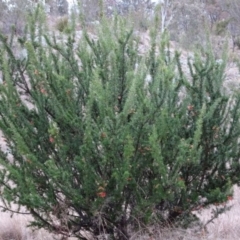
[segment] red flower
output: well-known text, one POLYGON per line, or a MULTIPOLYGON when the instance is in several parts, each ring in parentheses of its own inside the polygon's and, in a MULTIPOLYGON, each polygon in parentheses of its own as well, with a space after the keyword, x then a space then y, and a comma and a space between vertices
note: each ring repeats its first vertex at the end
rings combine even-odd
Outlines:
POLYGON ((48 92, 42 87, 41 86, 40 91, 42 94, 46 94, 48 92))
POLYGON ((97 196, 101 198, 105 198, 106 196, 106 192, 99 192, 98 191, 97 196))
POLYGON ((194 106, 192 105, 190 105, 186 108, 190 111, 192 111, 194 108, 194 106))

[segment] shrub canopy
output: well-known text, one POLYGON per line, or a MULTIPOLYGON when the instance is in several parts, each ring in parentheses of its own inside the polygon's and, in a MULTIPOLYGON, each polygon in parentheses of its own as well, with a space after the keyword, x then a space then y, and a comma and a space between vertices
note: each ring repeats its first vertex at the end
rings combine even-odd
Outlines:
POLYGON ((187 69, 183 69, 179 53, 170 51, 166 34, 159 36, 157 26, 151 32, 150 47, 145 49, 144 55, 139 53, 139 39, 125 21, 119 18, 111 20, 102 19, 96 36, 91 36, 85 29, 81 38, 76 38, 76 30, 59 40, 48 32, 43 32, 37 11, 23 38, 18 39, 19 47, 27 50, 27 57, 19 60, 13 51, 14 35, 10 38, 1 35, 0 66, 3 82, 0 86, 0 128, 4 136, 9 153, 2 150, 0 154, 1 169, 0 174, 1 197, 5 204, 5 209, 11 209, 11 202, 24 207, 35 217, 32 225, 45 228, 52 232, 84 239, 83 231, 89 231, 95 235, 107 233, 118 239, 128 239, 130 230, 154 221, 179 224, 191 216, 193 210, 214 203, 224 202, 231 193, 231 187, 239 181, 239 110, 240 98, 238 93, 225 94, 223 87, 226 59, 221 63, 216 63, 210 48, 204 56, 196 54, 193 60, 189 60, 187 69))

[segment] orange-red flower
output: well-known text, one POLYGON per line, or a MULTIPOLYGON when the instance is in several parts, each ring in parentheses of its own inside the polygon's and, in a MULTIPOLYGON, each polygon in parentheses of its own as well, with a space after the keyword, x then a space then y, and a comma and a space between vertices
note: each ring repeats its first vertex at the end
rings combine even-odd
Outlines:
POLYGON ((192 111, 194 108, 194 106, 192 105, 190 105, 186 108, 190 111, 192 111))
POLYGON ((101 186, 100 187, 99 185, 98 190, 97 196, 103 198, 107 197, 106 196, 105 188, 101 186))
POLYGON ((40 92, 43 94, 46 94, 48 92, 43 88, 44 87, 40 88, 40 92))
POLYGON ((99 193, 98 191, 97 196, 101 198, 105 198, 106 196, 106 192, 104 191, 100 192, 99 193))

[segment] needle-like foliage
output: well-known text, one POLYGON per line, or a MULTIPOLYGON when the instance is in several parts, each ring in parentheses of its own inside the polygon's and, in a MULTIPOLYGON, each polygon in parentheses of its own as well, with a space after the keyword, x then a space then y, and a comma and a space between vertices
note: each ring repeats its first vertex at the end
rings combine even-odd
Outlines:
POLYGON ((33 216, 35 220, 32 224, 66 236, 74 236, 84 240, 84 230, 96 235, 107 233, 118 239, 129 239, 129 229, 135 228, 155 220, 165 223, 183 223, 197 208, 226 201, 231 192, 233 184, 239 183, 239 156, 240 152, 239 139, 239 111, 240 99, 239 94, 225 94, 223 87, 226 58, 221 64, 217 63, 209 50, 205 56, 196 55, 192 61, 189 60, 188 69, 183 69, 179 53, 170 53, 166 35, 159 36, 156 28, 152 30, 150 47, 141 55, 139 51, 139 40, 134 31, 121 19, 116 17, 110 21, 102 17, 98 32, 94 37, 84 30, 81 39, 76 37, 75 31, 67 37, 63 36, 61 40, 42 28, 39 12, 35 13, 24 38, 19 39, 19 48, 27 52, 26 58, 20 59, 16 57, 12 47, 16 40, 1 35, 0 69, 3 82, 0 86, 0 128, 5 139, 8 151, 0 151, 0 175, 1 197, 4 201, 6 210, 10 209, 12 203, 25 207, 33 216))

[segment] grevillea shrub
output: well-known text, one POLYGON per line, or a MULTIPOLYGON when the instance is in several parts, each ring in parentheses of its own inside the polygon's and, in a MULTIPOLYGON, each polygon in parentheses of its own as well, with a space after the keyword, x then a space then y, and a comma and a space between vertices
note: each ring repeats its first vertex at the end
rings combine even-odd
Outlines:
POLYGON ((139 38, 124 20, 116 17, 110 21, 103 17, 96 35, 92 36, 83 30, 82 38, 77 38, 75 31, 59 40, 53 34, 44 30, 37 11, 30 23, 25 37, 18 39, 18 49, 26 49, 28 57, 18 60, 13 50, 13 44, 17 44, 15 36, 9 37, 1 36, 0 68, 3 82, 0 86, 0 127, 7 145, 8 153, 2 150, 0 156, 1 169, 0 173, 1 197, 4 201, 6 210, 10 209, 12 203, 25 207, 34 218, 32 225, 66 236, 74 236, 84 240, 84 231, 89 231, 95 236, 106 233, 117 239, 129 239, 131 230, 154 221, 177 224, 189 218, 195 209, 226 201, 231 192, 233 184, 239 183, 239 108, 240 100, 239 93, 225 94, 223 86, 226 58, 220 63, 215 61, 210 49, 203 57, 197 54, 183 71, 179 53, 170 53, 166 35, 158 36, 157 26, 150 32, 151 38, 150 45, 142 55, 139 51, 139 38))

